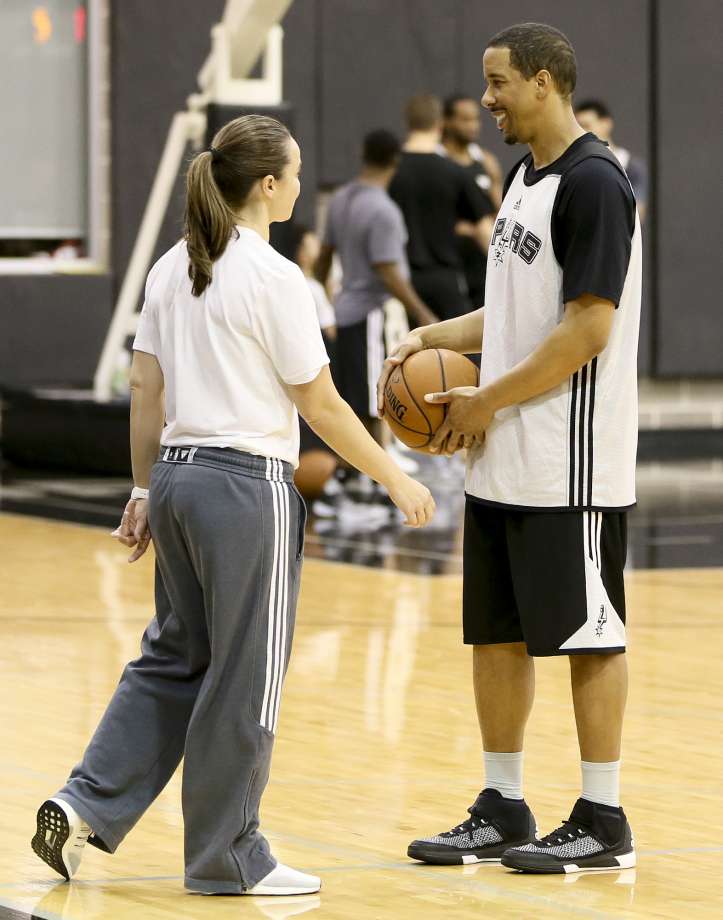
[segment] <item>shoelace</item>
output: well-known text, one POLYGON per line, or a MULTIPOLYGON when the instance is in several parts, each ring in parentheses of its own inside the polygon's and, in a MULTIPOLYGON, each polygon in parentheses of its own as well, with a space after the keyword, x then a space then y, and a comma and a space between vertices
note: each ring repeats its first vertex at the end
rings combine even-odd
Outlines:
POLYGON ((550 846, 563 844, 567 842, 571 839, 575 839, 588 833, 586 829, 565 819, 560 827, 540 839, 539 842, 546 846, 550 846))
POLYGON ((487 825, 487 823, 484 819, 474 816, 473 816, 461 824, 447 833, 451 835, 454 835, 465 832, 470 833, 474 830, 487 825))

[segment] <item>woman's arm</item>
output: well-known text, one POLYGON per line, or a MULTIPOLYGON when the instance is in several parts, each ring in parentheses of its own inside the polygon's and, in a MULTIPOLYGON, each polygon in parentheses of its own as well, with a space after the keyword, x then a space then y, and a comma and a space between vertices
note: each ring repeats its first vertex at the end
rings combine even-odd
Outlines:
MULTIPOLYGON (((164 382, 162 371, 155 356, 139 351, 134 351, 130 375, 131 402, 130 423, 131 457, 134 486, 148 489, 151 469, 158 456, 161 435, 165 419, 164 382)), ((150 542, 151 536, 147 521, 148 499, 130 499, 125 507, 120 526, 112 533, 120 542, 135 549, 127 561, 134 562, 144 554, 150 542)))
POLYGON ((131 398, 130 421, 131 456, 134 484, 147 489, 151 470, 158 456, 161 435, 165 418, 164 383, 163 373, 155 356, 135 350, 130 373, 130 386, 131 398))
POLYGON ((406 524, 410 526, 422 526, 430 521, 434 512, 434 501, 428 489, 405 474, 373 439, 350 407, 341 397, 334 386, 328 366, 324 366, 314 380, 306 384, 289 386, 290 394, 300 413, 314 431, 341 457, 376 481, 385 486, 394 502, 406 516, 406 524))

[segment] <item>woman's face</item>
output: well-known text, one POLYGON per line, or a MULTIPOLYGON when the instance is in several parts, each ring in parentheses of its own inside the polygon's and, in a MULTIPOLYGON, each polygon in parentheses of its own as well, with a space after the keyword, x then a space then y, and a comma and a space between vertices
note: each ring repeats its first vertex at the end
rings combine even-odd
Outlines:
POLYGON ((269 206, 270 218, 272 222, 279 222, 288 220, 291 216, 296 201, 300 192, 300 179, 301 159, 299 146, 294 139, 290 137, 288 142, 289 146, 289 152, 288 161, 280 178, 273 181, 273 192, 270 197, 269 206))

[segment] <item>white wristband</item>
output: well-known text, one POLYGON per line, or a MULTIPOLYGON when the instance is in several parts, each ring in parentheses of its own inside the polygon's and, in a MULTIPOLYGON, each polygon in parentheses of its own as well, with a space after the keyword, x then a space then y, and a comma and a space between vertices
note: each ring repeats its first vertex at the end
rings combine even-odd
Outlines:
POLYGON ((148 499, 149 495, 149 490, 145 488, 134 486, 130 495, 131 500, 148 499))

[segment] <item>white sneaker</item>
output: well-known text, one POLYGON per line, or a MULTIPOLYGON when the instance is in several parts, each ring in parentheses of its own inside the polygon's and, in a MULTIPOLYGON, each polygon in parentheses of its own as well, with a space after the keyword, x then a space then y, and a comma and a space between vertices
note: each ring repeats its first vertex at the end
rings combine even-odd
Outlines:
POLYGON ((253 887, 243 893, 247 895, 289 895, 312 894, 320 890, 321 881, 318 877, 305 874, 278 862, 273 870, 253 887))
POLYGON ((42 804, 37 814, 37 831, 31 842, 32 849, 45 863, 68 880, 75 875, 81 862, 83 850, 91 830, 70 804, 59 799, 49 799, 42 804))

